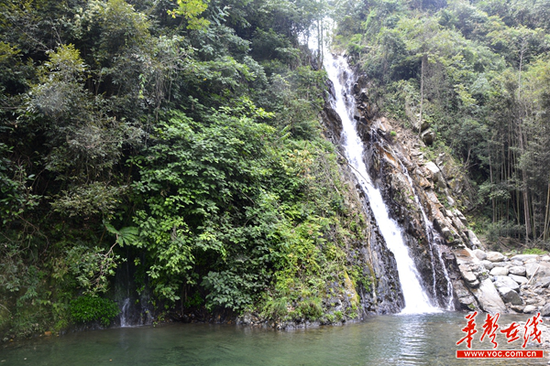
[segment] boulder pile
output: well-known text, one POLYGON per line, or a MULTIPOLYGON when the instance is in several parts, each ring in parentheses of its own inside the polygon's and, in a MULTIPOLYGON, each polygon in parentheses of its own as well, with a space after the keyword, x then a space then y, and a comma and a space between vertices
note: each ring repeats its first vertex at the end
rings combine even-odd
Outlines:
POLYGON ((463 279, 466 284, 470 294, 458 294, 463 300, 468 297, 472 309, 479 307, 486 312, 495 313, 520 313, 531 314, 539 312, 544 316, 550 316, 550 255, 522 254, 508 256, 498 252, 486 252, 479 249, 472 250, 465 248, 457 252, 457 262, 463 279))

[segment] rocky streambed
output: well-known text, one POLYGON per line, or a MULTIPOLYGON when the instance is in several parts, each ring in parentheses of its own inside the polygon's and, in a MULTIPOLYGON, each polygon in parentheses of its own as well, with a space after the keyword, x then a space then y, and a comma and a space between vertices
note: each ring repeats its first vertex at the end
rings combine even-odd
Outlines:
MULTIPOLYGON (((546 351, 550 351, 550 287, 550 255, 525 254, 509 255, 493 251, 486 252, 479 249, 462 249, 455 252, 460 272, 467 287, 461 289, 457 295, 461 298, 462 304, 466 304, 469 300, 471 310, 479 308, 489 313, 510 313, 525 314, 531 317, 540 313, 543 322, 539 326, 541 343, 533 342, 529 345, 541 347, 546 351)), ((520 322, 520 329, 524 326, 525 322, 520 322)))
POLYGON ((539 312, 544 316, 550 316, 550 262, 550 255, 522 254, 510 256, 497 252, 486 252, 479 249, 472 250, 466 248, 455 251, 459 269, 470 294, 457 294, 462 298, 470 298, 470 305, 472 309, 478 306, 486 312, 495 313, 518 313, 533 314, 539 312))

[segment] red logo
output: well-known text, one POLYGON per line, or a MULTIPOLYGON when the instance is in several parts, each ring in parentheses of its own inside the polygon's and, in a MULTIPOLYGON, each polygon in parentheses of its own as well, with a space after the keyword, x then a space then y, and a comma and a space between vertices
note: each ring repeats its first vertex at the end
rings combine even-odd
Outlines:
MULTIPOLYGON (((468 350, 457 350, 457 358, 542 358, 544 352, 540 350, 470 350, 472 346, 472 342, 477 331, 475 319, 478 314, 477 311, 464 316, 468 323, 462 330, 466 335, 455 343, 459 345, 465 341, 468 350)), ((541 331, 537 326, 543 322, 539 313, 527 321, 523 327, 523 339, 522 348, 526 347, 528 341, 534 341, 542 344, 541 335, 541 331)), ((481 342, 487 337, 493 345, 493 349, 497 349, 498 343, 496 339, 500 326, 498 322, 500 314, 495 315, 487 314, 484 322, 482 326, 483 332, 479 340, 481 342)), ((520 339, 520 323, 512 322, 509 326, 499 331, 506 337, 507 343, 511 343, 520 339)))

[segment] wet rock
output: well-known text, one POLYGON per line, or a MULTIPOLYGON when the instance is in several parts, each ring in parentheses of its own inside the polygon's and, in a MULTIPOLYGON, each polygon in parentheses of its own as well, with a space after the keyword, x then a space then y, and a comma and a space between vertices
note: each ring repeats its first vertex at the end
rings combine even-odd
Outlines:
POLYGON ((503 301, 493 283, 489 279, 485 279, 480 285, 478 289, 472 289, 472 291, 476 297, 482 309, 487 312, 492 314, 497 313, 503 313, 506 311, 506 307, 503 301))
MULTIPOLYGON (((390 214, 404 226, 409 248, 429 293, 446 288, 440 268, 436 272, 426 244, 432 240, 426 235, 420 211, 406 206, 417 206, 410 196, 415 192, 428 218, 438 233, 437 237, 443 237, 451 259, 445 258, 445 266, 450 271, 456 297, 461 307, 475 308, 479 306, 486 311, 504 312, 513 306, 521 312, 527 298, 534 301, 528 304, 537 307, 544 305, 541 301, 550 296, 546 287, 535 288, 535 284, 544 285, 545 271, 536 267, 529 272, 535 275, 528 286, 526 260, 540 261, 537 256, 515 256, 515 261, 509 261, 503 253, 479 251, 467 253, 466 248, 483 249, 483 245, 472 231, 467 229, 467 220, 458 209, 447 209, 455 203, 454 193, 464 192, 463 173, 449 154, 440 154, 434 162, 425 162, 426 157, 418 150, 422 142, 413 143, 418 133, 410 134, 400 129, 390 120, 380 121, 384 116, 372 115, 366 80, 355 85, 353 91, 359 103, 354 113, 361 126, 360 135, 369 146, 364 155, 372 177, 383 192, 384 199, 390 202, 390 214), (406 167, 415 187, 410 186, 402 171, 402 166, 406 167), (400 139, 387 139, 387 133, 394 130, 398 132, 400 139), (439 202, 439 196, 447 202, 439 202), (436 282, 433 272, 438 276, 436 282)), ((379 313, 393 312, 402 300, 392 256, 379 248, 385 245, 381 239, 379 244, 371 244, 365 248, 365 262, 373 263, 373 289, 369 294, 358 288, 355 294, 347 283, 344 293, 351 301, 360 298, 360 307, 364 313, 375 312, 379 313)), ((419 123, 420 119, 416 117, 411 119, 426 144, 432 143, 435 137, 428 125, 419 123)), ((335 130, 331 137, 333 141, 340 135, 341 121, 327 108, 326 113, 330 120, 330 124, 335 130)), ((372 235, 380 236, 372 219, 373 227, 372 235)), ((468 198, 461 196, 461 204, 468 198)))
POLYGON ((505 258, 505 256, 501 253, 493 251, 487 253, 487 257, 486 259, 492 262, 502 262, 505 258))
POLYGON ((327 137, 332 140, 333 144, 337 144, 341 137, 342 121, 340 117, 336 111, 331 107, 328 104, 323 111, 322 117, 324 121, 327 126, 327 137))

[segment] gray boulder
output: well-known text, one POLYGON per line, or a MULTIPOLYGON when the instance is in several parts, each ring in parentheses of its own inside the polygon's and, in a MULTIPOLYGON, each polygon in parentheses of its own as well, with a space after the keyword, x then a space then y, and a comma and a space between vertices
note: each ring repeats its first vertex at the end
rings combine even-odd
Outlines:
POLYGON ((550 303, 545 304, 540 310, 541 315, 546 317, 550 316, 550 303))
POLYGON ((476 275, 471 271, 470 266, 466 265, 459 265, 459 269, 463 278, 469 287, 477 287, 479 284, 479 282, 476 275))
POLYGON ((506 276, 510 273, 509 272, 508 268, 504 267, 494 267, 490 272, 491 275, 494 276, 506 276))
POLYGON ((496 252, 488 252, 487 255, 486 259, 492 262, 502 262, 506 258, 502 253, 496 252))
POLYGON ((494 285, 496 288, 505 287, 511 288, 513 290, 518 290, 519 288, 519 284, 511 278, 507 276, 495 276, 495 280, 494 285))
POLYGON ((509 277, 516 282, 521 285, 526 284, 528 281, 527 277, 521 276, 511 274, 507 276, 509 277))
POLYGON ((479 287, 472 290, 482 309, 487 312, 493 314, 498 313, 502 313, 506 312, 506 307, 503 301, 491 280, 487 279, 482 281, 479 287))
POLYGON ((509 303, 513 305, 522 305, 523 301, 517 292, 508 287, 502 287, 498 288, 498 290, 504 302, 509 303))
POLYGON ((537 259, 538 257, 538 255, 534 254, 519 254, 521 255, 516 255, 511 258, 511 260, 518 260, 524 262, 528 261, 529 260, 537 259))
POLYGON ((472 251, 472 254, 476 257, 481 261, 485 260, 487 256, 487 254, 483 251, 479 249, 476 249, 472 251))
POLYGON ((492 262, 485 259, 486 260, 482 260, 481 263, 487 270, 490 270, 495 267, 495 263, 492 262))
POLYGON ((550 276, 546 276, 537 280, 533 286, 533 287, 537 288, 545 288, 549 286, 550 284, 550 276))
POLYGON ((523 311, 525 313, 532 313, 537 310, 537 307, 533 305, 529 305, 525 306, 525 307, 523 311))
POLYGON ((525 276, 526 272, 526 268, 523 266, 513 266, 509 268, 509 273, 515 275, 521 276, 525 276))

